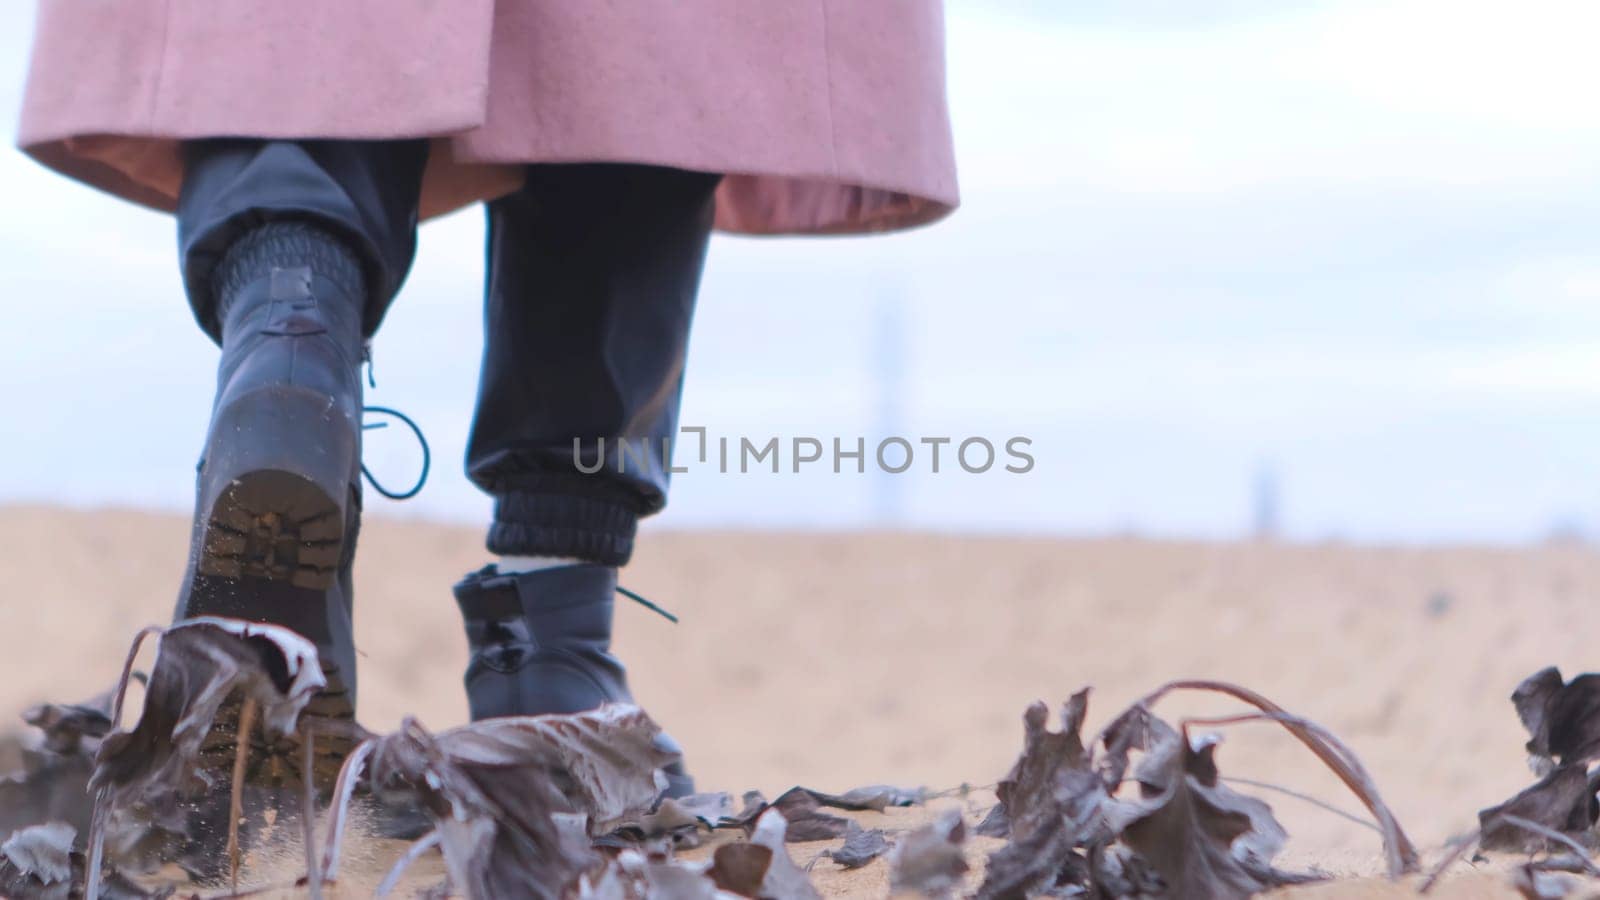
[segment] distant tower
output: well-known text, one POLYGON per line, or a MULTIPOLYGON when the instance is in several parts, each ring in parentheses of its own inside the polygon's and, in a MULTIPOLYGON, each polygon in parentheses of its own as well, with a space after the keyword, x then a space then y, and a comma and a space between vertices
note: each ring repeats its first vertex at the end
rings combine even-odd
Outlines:
MULTIPOLYGON (((887 289, 879 297, 869 364, 876 390, 875 422, 869 432, 877 438, 869 438, 867 451, 874 493, 874 517, 878 525, 895 526, 903 523, 906 483, 919 469, 915 462, 906 472, 892 474, 879 468, 875 457, 877 442, 889 437, 900 436, 909 441, 915 453, 927 449, 904 433, 904 413, 905 371, 907 354, 903 295, 899 290, 887 289)), ((898 449, 887 450, 886 461, 895 466, 902 464, 898 449)))
POLYGON ((1278 538, 1280 523, 1280 487, 1277 473, 1270 461, 1261 461, 1256 468, 1253 484, 1253 534, 1256 539, 1266 541, 1278 538))

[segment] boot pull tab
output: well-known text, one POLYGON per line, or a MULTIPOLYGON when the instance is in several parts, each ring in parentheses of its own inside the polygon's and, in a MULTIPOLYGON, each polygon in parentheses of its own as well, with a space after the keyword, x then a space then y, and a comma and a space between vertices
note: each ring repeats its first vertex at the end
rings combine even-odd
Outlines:
POLYGON ((263 333, 284 336, 302 336, 326 333, 327 327, 318 308, 317 301, 311 290, 312 270, 305 266, 273 267, 269 274, 269 295, 270 307, 263 333))
POLYGON ((675 624, 679 623, 679 618, 675 615, 633 591, 618 585, 616 591, 675 624))

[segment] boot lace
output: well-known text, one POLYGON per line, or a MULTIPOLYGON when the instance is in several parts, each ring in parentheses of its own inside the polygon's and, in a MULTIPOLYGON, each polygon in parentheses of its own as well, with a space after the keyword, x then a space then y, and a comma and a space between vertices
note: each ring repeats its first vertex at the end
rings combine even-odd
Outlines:
MULTIPOLYGON (((377 480, 363 461, 360 471, 370 485, 383 496, 391 500, 402 501, 416 496, 425 485, 431 466, 431 453, 428 442, 418 424, 404 413, 389 407, 370 405, 363 407, 363 414, 374 414, 391 416, 409 427, 419 443, 422 453, 421 471, 415 484, 408 490, 400 492, 390 491, 377 480)), ((363 341, 362 352, 362 361, 365 365, 368 385, 375 390, 376 386, 371 340, 363 341)), ((362 423, 362 431, 382 429, 388 427, 388 421, 367 422, 362 423)))
MULTIPOLYGON (((398 501, 410 499, 418 494, 426 483, 431 466, 431 453, 427 440, 417 423, 404 413, 389 407, 368 405, 363 407, 363 414, 386 415, 398 420, 410 428, 417 440, 422 452, 421 470, 416 482, 410 489, 398 492, 389 490, 377 480, 364 462, 361 466, 362 475, 373 488, 386 498, 398 501)), ((363 431, 382 429, 390 425, 386 420, 362 423, 363 431)))
POLYGON ((617 585, 616 592, 638 603, 648 609, 660 615, 676 625, 680 620, 677 616, 630 589, 617 585))

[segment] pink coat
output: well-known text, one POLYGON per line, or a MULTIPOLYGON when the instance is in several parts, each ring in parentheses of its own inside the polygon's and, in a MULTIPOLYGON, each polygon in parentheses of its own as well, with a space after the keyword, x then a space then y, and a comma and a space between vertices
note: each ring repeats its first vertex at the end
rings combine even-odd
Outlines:
POLYGON ((942 0, 40 0, 32 60, 18 143, 39 161, 71 177, 157 209, 173 210, 182 176, 178 141, 209 136, 370 139, 431 136, 435 146, 424 188, 423 215, 434 215, 516 188, 520 162, 627 161, 727 173, 718 195, 717 227, 743 233, 848 232, 904 228, 938 219, 959 200, 944 85, 942 0))

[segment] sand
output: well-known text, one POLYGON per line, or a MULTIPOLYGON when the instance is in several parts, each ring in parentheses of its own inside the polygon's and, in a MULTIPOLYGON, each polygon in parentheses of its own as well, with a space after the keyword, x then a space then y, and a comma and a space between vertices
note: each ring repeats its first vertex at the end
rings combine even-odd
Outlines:
MULTIPOLYGON (((1580 547, 1413 549, 950 536, 926 534, 686 533, 647 531, 623 582, 682 616, 677 627, 633 604, 620 603, 618 650, 631 667, 638 699, 686 745, 703 789, 780 791, 794 783, 834 790, 879 781, 944 788, 989 784, 1005 773, 1020 745, 1020 712, 1034 698, 1058 703, 1079 687, 1092 684, 1091 729, 1161 681, 1182 677, 1233 679, 1336 731, 1359 753, 1413 839, 1434 855, 1449 838, 1474 826, 1476 812, 1531 782, 1508 694, 1521 678, 1546 664, 1581 672, 1600 663, 1600 555, 1580 547)), ((42 699, 79 700, 109 685, 134 629, 169 616, 187 541, 187 522, 169 514, 0 507, 0 565, 10 613, 0 639, 0 715, 42 699)), ((466 646, 448 590, 454 579, 487 561, 475 530, 373 518, 364 526, 356 585, 362 721, 386 729, 407 713, 438 729, 465 721, 460 682, 466 646)), ((1230 728, 1218 756, 1223 772, 1288 786, 1353 811, 1360 807, 1298 744, 1270 725, 1230 728)), ((1294 799, 1268 795, 1293 837, 1286 861, 1355 877, 1380 872, 1377 840, 1370 831, 1294 799)), ((831 896, 883 896, 883 864, 846 877, 823 862, 817 876, 831 896)), ((1474 877, 1469 872, 1442 886, 1439 897, 1512 897, 1499 873, 1474 877)), ((1360 881, 1289 892, 1304 897, 1409 896, 1408 888, 1360 881)), ((1226 702, 1174 701, 1160 708, 1175 715, 1233 710, 1226 702)))

